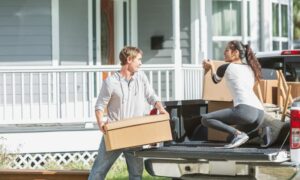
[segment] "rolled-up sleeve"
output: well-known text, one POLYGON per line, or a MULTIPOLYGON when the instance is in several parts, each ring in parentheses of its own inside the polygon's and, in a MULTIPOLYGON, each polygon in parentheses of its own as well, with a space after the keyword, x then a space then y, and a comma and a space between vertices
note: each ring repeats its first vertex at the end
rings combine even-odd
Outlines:
POLYGON ((102 83, 102 86, 96 103, 95 107, 95 111, 99 110, 104 111, 104 110, 108 103, 111 97, 112 91, 112 89, 108 82, 108 79, 106 80, 102 83))
POLYGON ((148 80, 147 75, 146 77, 145 73, 142 73, 142 77, 144 84, 145 93, 145 97, 148 103, 152 105, 156 105, 154 104, 158 101, 160 101, 160 99, 155 93, 153 89, 148 80))

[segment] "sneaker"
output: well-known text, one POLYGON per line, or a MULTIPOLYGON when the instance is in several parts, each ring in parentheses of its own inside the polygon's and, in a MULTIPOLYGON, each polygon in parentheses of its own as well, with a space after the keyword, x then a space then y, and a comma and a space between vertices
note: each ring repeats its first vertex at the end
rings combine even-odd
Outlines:
POLYGON ((231 142, 230 144, 224 146, 224 148, 234 148, 239 146, 243 144, 248 141, 249 137, 248 135, 242 132, 241 134, 235 135, 235 136, 231 142))

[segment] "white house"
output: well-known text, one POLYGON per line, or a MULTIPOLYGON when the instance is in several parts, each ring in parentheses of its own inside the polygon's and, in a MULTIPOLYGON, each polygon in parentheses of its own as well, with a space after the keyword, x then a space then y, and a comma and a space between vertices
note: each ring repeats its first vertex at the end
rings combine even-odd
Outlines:
POLYGON ((19 148, 20 158, 15 164, 14 168, 31 167, 40 167, 42 160, 38 161, 33 157, 53 156, 49 152, 59 152, 61 158, 66 151, 71 157, 79 151, 83 156, 89 153, 89 158, 93 159, 100 137, 95 123, 93 106, 103 79, 119 68, 118 53, 123 46, 128 45, 138 46, 144 51, 143 62, 143 67, 157 93, 165 100, 201 99, 202 93, 202 71, 201 62, 202 58, 222 59, 224 46, 230 40, 238 40, 250 44, 255 52, 288 49, 292 48, 293 31, 292 18, 292 0, 0 0, 0 125, 1 136, 7 139, 2 141, 11 149, 19 148), (28 163, 23 153, 38 153, 30 156, 37 165, 23 165, 28 163))

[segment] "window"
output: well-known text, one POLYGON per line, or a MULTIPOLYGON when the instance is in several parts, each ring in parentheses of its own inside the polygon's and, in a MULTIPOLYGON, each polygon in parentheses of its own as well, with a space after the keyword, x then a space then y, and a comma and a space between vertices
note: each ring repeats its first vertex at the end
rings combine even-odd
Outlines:
POLYGON ((65 65, 74 65, 78 64, 83 65, 87 64, 88 60, 88 5, 88 1, 84 0, 59 0, 59 33, 60 55, 60 64, 65 65))
POLYGON ((244 35, 247 41, 251 41, 251 17, 252 13, 256 13, 251 6, 257 2, 252 0, 247 0, 246 5, 245 12, 242 12, 243 7, 242 0, 213 0, 212 5, 212 35, 213 33, 212 42, 212 55, 214 59, 219 59, 219 60, 223 59, 223 52, 226 45, 228 41, 233 40, 242 40, 244 35), (244 23, 247 30, 243 35, 242 29, 244 23), (242 18, 244 14, 246 17, 246 22, 242 22, 242 18))
POLYGON ((277 50, 288 49, 288 5, 278 1, 272 3, 272 37, 273 39, 272 44, 273 44, 272 48, 273 50, 277 50))
POLYGON ((213 33, 214 36, 240 36, 241 34, 241 2, 237 1, 213 1, 213 20, 214 24, 213 33))

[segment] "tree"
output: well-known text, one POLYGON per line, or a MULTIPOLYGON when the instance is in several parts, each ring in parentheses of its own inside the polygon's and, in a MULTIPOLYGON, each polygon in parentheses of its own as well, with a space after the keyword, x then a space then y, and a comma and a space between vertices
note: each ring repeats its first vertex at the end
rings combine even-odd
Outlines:
POLYGON ((294 29, 294 39, 300 39, 300 0, 293 0, 293 13, 294 29))

